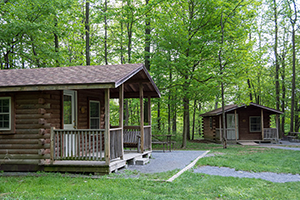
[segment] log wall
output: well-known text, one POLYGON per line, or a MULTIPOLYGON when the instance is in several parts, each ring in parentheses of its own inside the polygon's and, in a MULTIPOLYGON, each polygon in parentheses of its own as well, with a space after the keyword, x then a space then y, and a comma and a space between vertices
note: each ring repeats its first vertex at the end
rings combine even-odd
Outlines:
POLYGON ((13 127, 10 133, 0 133, 0 166, 1 170, 10 171, 35 171, 43 169, 43 165, 50 157, 50 127, 53 126, 60 129, 60 118, 56 116, 60 116, 60 92, 58 91, 48 92, 17 92, 9 95, 12 97, 12 111, 13 117, 12 119, 13 127))
MULTIPOLYGON (((63 129, 63 104, 62 99, 63 95, 63 91, 38 91, 34 92, 1 93, 0 96, 4 96, 11 97, 12 111, 12 129, 9 131, 0 131, 0 170, 9 171, 36 171, 43 170, 45 164, 50 162, 50 128, 63 129)), ((82 90, 77 90, 77 129, 89 129, 89 101, 92 100, 100 101, 100 128, 104 130, 104 98, 102 90, 92 90, 94 91, 82 90)), ((104 144, 104 138, 102 140, 104 144)))

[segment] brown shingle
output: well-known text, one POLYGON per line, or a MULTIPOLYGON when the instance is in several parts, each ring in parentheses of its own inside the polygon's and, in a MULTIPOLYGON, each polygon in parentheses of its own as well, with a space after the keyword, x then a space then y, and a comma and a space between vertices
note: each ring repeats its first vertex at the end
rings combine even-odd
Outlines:
POLYGON ((0 70, 0 87, 21 86, 54 85, 79 84, 111 83, 117 84, 119 80, 123 80, 135 73, 143 68, 143 64, 126 64, 122 65, 118 65, 96 66, 80 66, 70 67, 48 68, 22 69, 4 70, 0 70))

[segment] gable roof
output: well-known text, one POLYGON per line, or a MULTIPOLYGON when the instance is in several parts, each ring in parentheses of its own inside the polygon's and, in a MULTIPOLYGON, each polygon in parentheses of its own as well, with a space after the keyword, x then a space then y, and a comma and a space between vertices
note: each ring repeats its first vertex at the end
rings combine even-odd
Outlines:
MULTIPOLYGON (((283 112, 268 107, 253 103, 250 103, 249 106, 254 106, 260 108, 261 108, 268 111, 273 114, 283 114, 283 112)), ((209 116, 217 116, 222 114, 222 108, 217 108, 217 109, 210 111, 200 115, 200 116, 204 117, 209 116)), ((233 105, 228 105, 224 107, 225 113, 228 112, 244 107, 247 107, 247 105, 243 104, 240 106, 239 106, 232 104, 233 105)))
POLYGON ((130 79, 132 79, 131 83, 140 82, 147 85, 148 92, 152 92, 150 96, 153 97, 161 97, 160 92, 143 64, 124 64, 122 65, 80 66, 68 67, 46 68, 22 69, 0 70, 0 91, 24 91, 47 90, 77 89, 88 89, 111 88, 116 88, 130 79))

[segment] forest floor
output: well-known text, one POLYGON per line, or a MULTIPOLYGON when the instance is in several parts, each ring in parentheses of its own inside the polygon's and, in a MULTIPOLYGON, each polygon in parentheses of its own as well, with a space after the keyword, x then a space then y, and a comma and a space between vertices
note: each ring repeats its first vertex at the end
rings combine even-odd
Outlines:
MULTIPOLYGON (((209 154, 198 161, 193 169, 187 171, 177 178, 171 183, 163 181, 171 177, 179 171, 179 169, 157 173, 141 173, 136 170, 125 170, 121 174, 115 173, 95 179, 91 176, 78 176, 74 177, 73 174, 47 173, 36 173, 40 176, 30 176, 10 177, 0 176, 0 199, 100 199, 195 199, 300 199, 300 181, 283 183, 286 178, 282 181, 272 181, 254 177, 242 178, 231 176, 226 177, 219 175, 208 174, 197 170, 209 166, 208 171, 214 171, 211 169, 223 170, 222 174, 235 173, 255 174, 260 173, 282 174, 297 175, 300 171, 300 151, 295 151, 265 147, 253 147, 237 145, 228 145, 228 149, 223 149, 222 145, 188 142, 187 149, 199 152, 206 150, 210 150, 209 154)), ((176 153, 172 151, 164 154, 176 153)), ((184 151, 187 155, 189 151, 184 151)))

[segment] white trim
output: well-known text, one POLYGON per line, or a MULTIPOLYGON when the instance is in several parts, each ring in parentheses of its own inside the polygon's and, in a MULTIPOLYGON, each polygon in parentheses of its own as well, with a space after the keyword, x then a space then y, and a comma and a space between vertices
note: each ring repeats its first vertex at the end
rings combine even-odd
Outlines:
MULTIPOLYGON (((0 99, 9 99, 9 114, 8 112, 9 116, 9 128, 0 128, 0 131, 4 131, 11 130, 12 118, 11 120, 12 115, 11 112, 12 108, 11 101, 11 97, 0 97, 0 99)), ((7 113, 3 113, 1 114, 5 114, 7 113)))
POLYGON ((90 109, 91 109, 90 104, 92 102, 100 104, 99 105, 99 125, 98 129, 100 129, 101 125, 101 112, 100 107, 101 109, 100 102, 101 101, 93 100, 89 100, 89 127, 91 130, 91 119, 90 112, 91 114, 90 109))

